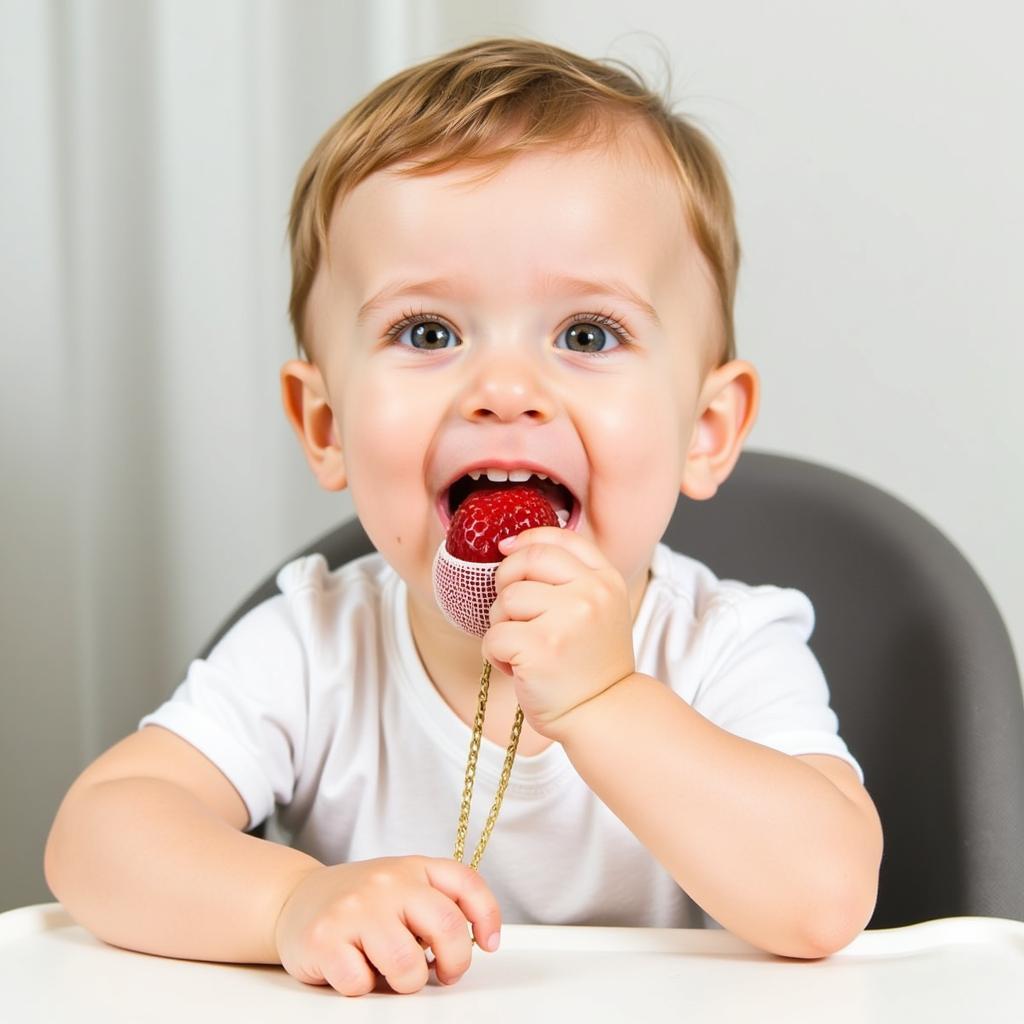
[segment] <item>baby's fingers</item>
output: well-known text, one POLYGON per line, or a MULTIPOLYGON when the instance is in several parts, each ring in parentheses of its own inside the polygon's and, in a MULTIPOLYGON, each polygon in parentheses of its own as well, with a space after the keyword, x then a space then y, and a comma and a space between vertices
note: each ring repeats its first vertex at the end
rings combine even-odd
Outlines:
POLYGON ((445 984, 454 984, 470 967, 472 959, 472 947, 465 915, 458 905, 437 889, 430 887, 422 890, 405 905, 405 922, 411 932, 427 944, 433 951, 438 980, 445 984))
POLYGON ((368 994, 376 988, 377 976, 361 950, 350 943, 342 943, 321 963, 320 972, 328 985, 345 996, 359 996, 368 994))
POLYGON ((458 905, 464 916, 472 925, 476 945, 485 950, 494 951, 488 941, 493 935, 497 939, 500 934, 501 920, 501 910, 496 899, 479 873, 468 866, 453 859, 426 858, 424 862, 430 884, 458 905))
POLYGON ((397 920, 391 923, 367 928, 362 937, 362 946, 367 960, 375 966, 396 993, 406 994, 418 991, 426 985, 429 979, 429 970, 424 949, 405 925, 397 920))

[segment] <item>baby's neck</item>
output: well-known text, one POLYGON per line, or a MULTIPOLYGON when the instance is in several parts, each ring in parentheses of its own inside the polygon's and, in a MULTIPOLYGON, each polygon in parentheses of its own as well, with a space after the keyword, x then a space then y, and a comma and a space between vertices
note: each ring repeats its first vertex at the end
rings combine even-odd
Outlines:
MULTIPOLYGON (((439 690, 438 682, 443 678, 446 689, 453 688, 459 692, 477 693, 484 664, 481 639, 470 636, 448 623, 435 605, 425 607, 410 589, 408 595, 408 612, 410 628, 417 651, 428 675, 439 690)), ((492 667, 489 688, 490 692, 511 689, 511 677, 503 675, 497 668, 492 667)))

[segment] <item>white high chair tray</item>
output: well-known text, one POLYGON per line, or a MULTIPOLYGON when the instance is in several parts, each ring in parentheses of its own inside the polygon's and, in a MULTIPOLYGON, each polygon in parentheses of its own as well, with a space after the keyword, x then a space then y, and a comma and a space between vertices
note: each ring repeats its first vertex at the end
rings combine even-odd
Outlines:
POLYGON ((503 925, 501 947, 494 955, 474 948, 472 966, 454 987, 440 986, 434 973, 420 992, 397 995, 381 980, 373 993, 348 998, 327 986, 306 986, 275 965, 241 965, 181 960, 138 953, 105 944, 74 923, 58 902, 24 907, 0 915, 0 1020, 16 1022, 140 1021, 197 1024, 229 1018, 275 1021, 415 1022, 464 1021, 563 1021, 584 1013, 588 1022, 671 1021, 893 1024, 1024 1021, 1024 922, 984 917, 952 917, 894 929, 864 932, 842 951, 815 962, 775 957, 722 930, 503 925))

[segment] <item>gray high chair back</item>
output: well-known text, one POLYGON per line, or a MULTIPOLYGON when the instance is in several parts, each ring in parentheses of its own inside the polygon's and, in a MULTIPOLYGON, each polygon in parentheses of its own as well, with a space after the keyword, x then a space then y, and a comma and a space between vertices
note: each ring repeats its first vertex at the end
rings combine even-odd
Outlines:
MULTIPOLYGON (((746 450, 713 500, 696 502, 682 495, 662 541, 671 548, 701 560, 721 578, 794 587, 806 593, 815 608, 816 624, 809 642, 825 673, 842 736, 865 772, 865 784, 879 811, 885 836, 877 906, 868 928, 887 928, 951 916, 989 916, 1024 920, 1024 698, 1008 632, 991 596, 965 557, 934 525, 889 493, 851 475, 797 458, 746 450)), ((357 519, 351 519, 285 560, 320 551, 332 569, 374 549, 357 519)), ((254 606, 276 594, 277 567, 219 629, 200 656, 205 658, 226 628, 254 606)))

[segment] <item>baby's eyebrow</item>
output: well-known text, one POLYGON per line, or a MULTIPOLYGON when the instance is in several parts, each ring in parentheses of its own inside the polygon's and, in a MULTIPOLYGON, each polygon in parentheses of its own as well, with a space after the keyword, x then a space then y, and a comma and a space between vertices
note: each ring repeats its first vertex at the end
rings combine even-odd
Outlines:
MULTIPOLYGON (((598 281, 569 275, 548 273, 540 275, 536 281, 542 294, 560 293, 569 296, 600 295, 611 295, 635 308, 655 328, 661 329, 661 321, 653 305, 624 282, 616 280, 598 281)), ((398 281, 387 284, 361 305, 356 317, 356 324, 361 325, 387 303, 395 299, 415 294, 427 295, 440 298, 453 298, 461 282, 460 278, 435 277, 418 282, 398 281)))
POLYGON ((661 321, 653 305, 626 283, 615 279, 600 281, 566 275, 544 274, 539 279, 542 289, 547 292, 558 292, 571 296, 595 295, 600 294, 611 295, 634 307, 656 328, 661 328, 661 321))

